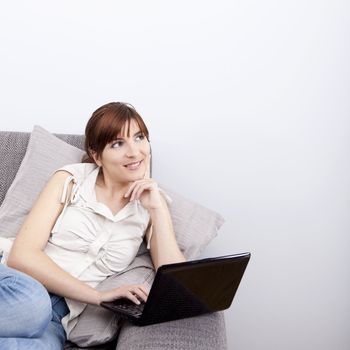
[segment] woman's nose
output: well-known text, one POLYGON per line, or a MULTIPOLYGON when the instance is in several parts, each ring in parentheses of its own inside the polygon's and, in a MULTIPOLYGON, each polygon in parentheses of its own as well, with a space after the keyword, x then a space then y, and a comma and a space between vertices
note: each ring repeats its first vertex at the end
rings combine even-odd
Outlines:
POLYGON ((139 151, 138 146, 134 143, 128 143, 127 148, 126 156, 129 157, 133 157, 138 155, 139 151))

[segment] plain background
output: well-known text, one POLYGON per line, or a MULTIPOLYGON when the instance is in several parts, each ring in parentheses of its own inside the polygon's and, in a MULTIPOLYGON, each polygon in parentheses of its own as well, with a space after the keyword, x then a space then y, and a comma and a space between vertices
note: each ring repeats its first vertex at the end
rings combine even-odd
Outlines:
POLYGON ((132 103, 149 125, 154 156, 154 178, 176 191, 222 214, 227 219, 218 236, 203 253, 203 257, 251 251, 252 258, 233 304, 226 314, 229 350, 295 349, 346 350, 350 349, 350 267, 349 250, 350 166, 349 162, 350 64, 350 2, 345 0, 245 1, 82 1, 2 1, 0 13, 0 87, 1 130, 31 131, 35 123, 52 132, 83 133, 86 121, 97 107, 112 100, 132 103))

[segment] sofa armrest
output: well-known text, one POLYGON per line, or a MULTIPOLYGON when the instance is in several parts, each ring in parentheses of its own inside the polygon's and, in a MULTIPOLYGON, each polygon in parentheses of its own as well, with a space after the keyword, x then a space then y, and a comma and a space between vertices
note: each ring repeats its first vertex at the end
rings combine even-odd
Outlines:
POLYGON ((227 349, 226 333, 224 312, 216 312, 195 317, 157 324, 145 327, 138 327, 126 322, 122 328, 119 335, 116 350, 177 350, 181 349, 196 350, 207 350, 218 349, 223 350, 227 349))

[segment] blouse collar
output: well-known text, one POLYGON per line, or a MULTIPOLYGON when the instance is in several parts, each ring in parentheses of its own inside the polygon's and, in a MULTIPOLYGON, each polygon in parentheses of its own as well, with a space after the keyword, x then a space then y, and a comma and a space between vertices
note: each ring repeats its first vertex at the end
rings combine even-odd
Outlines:
POLYGON ((100 168, 96 166, 96 167, 85 179, 82 183, 78 192, 78 194, 85 202, 85 206, 89 208, 95 212, 109 219, 114 222, 120 221, 131 215, 138 214, 139 210, 144 210, 139 200, 134 200, 128 203, 114 216, 108 206, 103 203, 97 201, 95 188, 97 177, 99 173, 100 168))

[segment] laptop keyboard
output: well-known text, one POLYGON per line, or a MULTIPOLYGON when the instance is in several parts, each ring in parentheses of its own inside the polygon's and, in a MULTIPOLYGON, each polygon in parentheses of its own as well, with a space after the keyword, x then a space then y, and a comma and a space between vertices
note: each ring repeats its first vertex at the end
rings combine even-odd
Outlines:
POLYGON ((145 303, 144 302, 140 302, 142 303, 138 305, 133 303, 132 304, 130 303, 114 305, 115 309, 124 311, 133 316, 137 317, 141 316, 142 313, 144 308, 145 303))

